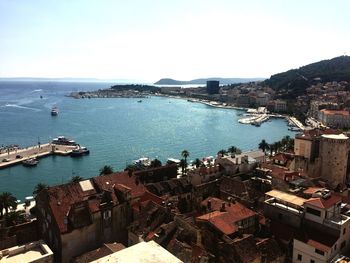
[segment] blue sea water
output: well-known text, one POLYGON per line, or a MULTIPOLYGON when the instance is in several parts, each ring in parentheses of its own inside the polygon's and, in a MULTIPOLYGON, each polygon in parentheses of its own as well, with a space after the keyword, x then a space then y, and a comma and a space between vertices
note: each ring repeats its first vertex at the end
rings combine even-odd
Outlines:
POLYGON ((197 103, 192 103, 182 99, 175 99, 159 97, 144 98, 142 103, 137 103, 137 99, 118 98, 104 99, 90 99, 78 100, 64 96, 72 91, 106 89, 113 83, 92 83, 42 82, 27 81, 13 82, 1 81, 0 86, 0 145, 18 144, 23 147, 34 145, 39 142, 44 143, 57 136, 62 135, 75 139, 79 143, 90 149, 90 155, 80 158, 54 156, 41 159, 37 167, 29 168, 20 165, 0 170, 0 192, 7 191, 12 192, 17 198, 22 199, 26 196, 31 195, 36 184, 40 182, 51 185, 64 183, 70 180, 72 176, 90 177, 98 175, 100 168, 105 165, 110 165, 116 170, 123 170, 126 165, 143 156, 159 159, 164 162, 168 157, 179 158, 182 150, 187 149, 190 153, 190 160, 216 154, 221 149, 226 149, 230 146, 234 145, 244 150, 256 149, 259 142, 263 139, 272 142, 279 140, 286 135, 294 136, 292 132, 288 131, 286 121, 281 119, 270 120, 258 127, 238 123, 241 111, 215 108, 197 103), (51 106, 58 106, 60 110, 59 116, 53 118, 50 114, 51 106))

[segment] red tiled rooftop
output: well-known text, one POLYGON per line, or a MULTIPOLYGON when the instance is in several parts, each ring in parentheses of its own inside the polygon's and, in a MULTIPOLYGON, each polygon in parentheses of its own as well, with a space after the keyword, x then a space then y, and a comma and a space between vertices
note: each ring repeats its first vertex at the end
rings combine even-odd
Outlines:
POLYGON ((333 194, 328 198, 326 199, 321 197, 313 198, 311 198, 304 202, 306 204, 314 206, 319 208, 326 209, 330 208, 331 207, 341 201, 342 201, 342 198, 333 194))
POLYGON ((350 115, 349 111, 343 110, 331 110, 324 109, 320 110, 320 111, 327 115, 343 115, 348 116, 350 115))
POLYGON ((121 173, 116 173, 108 175, 98 176, 93 178, 94 182, 103 190, 112 191, 114 186, 118 184, 120 184, 125 186, 131 189, 131 194, 133 198, 135 198, 139 197, 145 193, 146 189, 143 185, 139 183, 138 185, 136 182, 136 178, 133 176, 129 176, 128 172, 119 172, 121 173))
POLYGON ((82 202, 86 202, 90 213, 94 213, 100 210, 101 197, 95 195, 104 191, 108 191, 111 193, 112 201, 116 204, 118 204, 118 199, 114 193, 114 187, 118 185, 118 189, 131 190, 132 199, 142 196, 146 190, 142 184, 136 184, 135 179, 129 176, 127 172, 122 172, 109 175, 100 176, 89 179, 93 188, 86 191, 83 191, 80 183, 73 183, 50 187, 47 191, 49 205, 55 220, 62 234, 69 231, 67 222, 67 218, 71 209, 74 204, 82 202))
POLYGON ((226 203, 225 206, 225 210, 220 212, 220 210, 224 201, 220 199, 212 197, 210 197, 201 202, 201 206, 207 206, 209 200, 210 200, 211 208, 212 212, 208 213, 197 218, 197 220, 202 221, 207 221, 219 230, 225 234, 229 235, 237 231, 237 226, 235 223, 244 219, 251 217, 258 215, 257 214, 243 205, 237 202, 231 203, 232 204, 226 203))
POLYGON ((318 231, 311 228, 305 228, 304 230, 300 230, 295 236, 294 238, 315 248, 320 250, 324 252, 329 252, 338 239, 339 238, 328 234, 327 233, 318 231))

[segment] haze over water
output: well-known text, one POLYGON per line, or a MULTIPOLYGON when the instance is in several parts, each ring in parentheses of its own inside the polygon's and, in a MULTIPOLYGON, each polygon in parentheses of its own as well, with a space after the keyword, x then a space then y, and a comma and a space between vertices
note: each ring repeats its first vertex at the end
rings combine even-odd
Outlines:
POLYGON ((36 184, 40 182, 51 185, 64 183, 70 180, 72 176, 77 175, 87 177, 97 176, 102 165, 111 165, 116 170, 123 170, 128 163, 143 156, 160 159, 164 163, 168 157, 179 158, 182 150, 187 149, 190 153, 190 160, 216 154, 221 149, 226 149, 233 144, 244 150, 256 149, 259 142, 263 139, 272 142, 279 140, 286 135, 294 136, 292 132, 288 131, 286 121, 281 119, 270 120, 259 127, 237 123, 240 111, 234 110, 213 108, 202 104, 189 102, 185 100, 159 97, 144 98, 142 103, 137 103, 137 99, 117 98, 113 99, 88 99, 78 100, 63 96, 73 91, 88 90, 95 90, 109 87, 112 83, 76 83, 54 82, 0 82, 0 145, 17 144, 23 147, 34 145, 39 141, 44 144, 56 136, 63 135, 73 139, 90 149, 90 155, 80 158, 54 156, 41 159, 37 167, 30 168, 20 165, 0 170, 0 192, 7 191, 12 192, 17 198, 22 199, 26 196, 31 195, 36 184), (53 105, 59 106, 60 112, 57 117, 51 117, 50 110, 53 105))

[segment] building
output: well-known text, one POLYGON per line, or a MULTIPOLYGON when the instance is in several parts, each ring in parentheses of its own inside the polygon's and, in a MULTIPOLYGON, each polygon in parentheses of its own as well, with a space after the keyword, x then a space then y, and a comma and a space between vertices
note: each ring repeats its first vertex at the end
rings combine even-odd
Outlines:
POLYGON ((146 190, 142 184, 138 183, 134 177, 130 176, 128 172, 122 172, 109 175, 100 176, 96 177, 76 183, 72 183, 51 187, 47 190, 40 192, 36 198, 37 206, 37 215, 39 227, 43 237, 55 254, 55 259, 64 262, 68 262, 74 257, 102 246, 104 243, 117 242, 126 244, 128 239, 127 226, 131 223, 132 217, 132 205, 137 203, 144 194, 146 190))
POLYGON ((299 262, 303 263, 316 262, 324 263, 329 262, 340 254, 344 253, 350 246, 350 221, 349 212, 342 213, 342 198, 328 191, 324 191, 318 194, 321 196, 308 199, 304 204, 305 210, 305 226, 299 229, 294 238, 293 245, 293 262, 299 262))
POLYGON ((240 203, 231 199, 227 202, 220 199, 212 197, 208 197, 208 198, 202 201, 201 204, 202 210, 206 212, 206 213, 196 218, 196 222, 200 224, 208 224, 213 230, 230 237, 234 237, 243 233, 254 233, 258 226, 258 215, 253 211, 246 207, 240 203))
POLYGON ((49 247, 41 240, 39 241, 32 242, 20 246, 16 246, 0 251, 0 263, 17 263, 22 262, 49 263, 54 262, 54 258, 53 253, 49 247))
POLYGON ((277 112, 286 112, 287 110, 287 102, 283 100, 275 100, 274 103, 274 111, 277 112))
POLYGON ((247 172, 251 171, 260 163, 264 162, 265 160, 265 154, 264 152, 260 150, 255 150, 257 151, 250 151, 239 154, 224 156, 220 158, 217 158, 216 163, 220 165, 223 169, 225 174, 230 175, 241 172, 247 172))
POLYGON ((220 81, 214 80, 209 80, 208 82, 207 80, 206 89, 208 94, 218 94, 220 89, 219 82, 220 81))
POLYGON ((347 172, 349 144, 349 138, 343 134, 325 134, 321 136, 320 147, 321 169, 321 177, 333 188, 340 186, 342 190, 348 181, 347 172))
POLYGON ((350 115, 349 111, 341 110, 331 110, 323 109, 319 111, 318 118, 319 121, 326 126, 333 128, 349 128, 350 126, 350 115))
POLYGON ((152 240, 148 242, 141 242, 137 244, 99 259, 95 261, 92 261, 92 263, 116 262, 121 263, 127 263, 131 262, 136 263, 155 262, 160 263, 179 263, 183 262, 165 249, 152 240))
POLYGON ((256 104, 259 106, 266 106, 268 103, 270 99, 270 94, 269 94, 265 92, 261 92, 257 94, 256 99, 256 104))

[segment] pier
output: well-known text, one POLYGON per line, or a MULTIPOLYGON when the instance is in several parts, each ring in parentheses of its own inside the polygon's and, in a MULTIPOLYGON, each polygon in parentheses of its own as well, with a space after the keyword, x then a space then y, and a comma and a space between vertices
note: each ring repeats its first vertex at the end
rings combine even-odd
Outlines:
POLYGON ((10 151, 5 152, 0 154, 0 169, 9 167, 17 164, 21 164, 25 160, 32 158, 40 158, 52 155, 59 155, 66 156, 71 154, 72 150, 76 148, 76 145, 62 145, 50 143, 38 145, 21 149, 17 149, 10 151))

